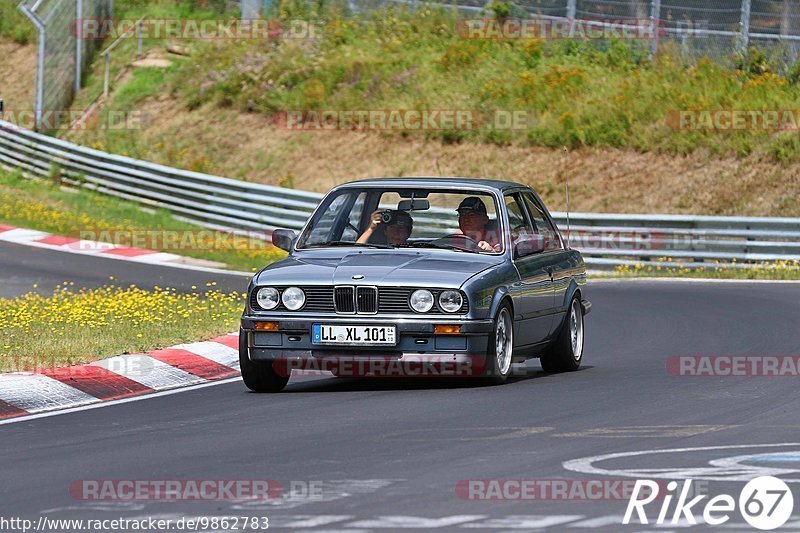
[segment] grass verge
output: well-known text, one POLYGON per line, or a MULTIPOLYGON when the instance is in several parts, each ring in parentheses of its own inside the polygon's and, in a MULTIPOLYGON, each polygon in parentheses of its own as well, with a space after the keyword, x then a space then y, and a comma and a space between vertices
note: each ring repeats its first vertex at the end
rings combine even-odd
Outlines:
POLYGON ((741 268, 723 264, 716 265, 712 264, 707 267, 692 268, 676 266, 676 267, 648 265, 646 262, 633 265, 617 266, 610 277, 673 277, 711 279, 776 280, 800 280, 800 261, 788 261, 767 261, 754 264, 751 268, 741 268))
POLYGON ((0 170, 0 223, 48 232, 60 236, 82 238, 173 253, 189 257, 221 263, 227 268, 245 271, 254 271, 287 255, 266 241, 247 237, 237 237, 229 233, 209 230, 177 219, 164 209, 146 210, 136 204, 83 189, 66 189, 44 180, 28 180, 18 173, 5 173, 0 170))
POLYGON ((87 362, 114 355, 143 352, 180 343, 207 339, 234 331, 242 308, 242 295, 236 292, 224 293, 211 288, 193 293, 177 293, 175 289, 164 288, 148 291, 133 286, 125 287, 111 286, 73 291, 69 285, 59 286, 50 297, 32 293, 14 298, 0 298, 0 371, 38 370, 87 362))
POLYGON ((0 36, 8 38, 19 44, 25 45, 35 41, 36 33, 33 25, 25 15, 17 8, 19 0, 0 0, 0 36))

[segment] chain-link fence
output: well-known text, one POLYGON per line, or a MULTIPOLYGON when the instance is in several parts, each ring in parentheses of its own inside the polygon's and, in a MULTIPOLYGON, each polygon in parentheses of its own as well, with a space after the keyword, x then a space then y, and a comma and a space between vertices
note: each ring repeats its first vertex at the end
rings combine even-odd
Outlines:
POLYGON ((32 22, 37 31, 38 49, 35 101, 35 119, 37 129, 48 129, 43 124, 43 114, 66 110, 72 102, 75 92, 81 88, 82 75, 101 42, 81 37, 78 24, 81 19, 110 19, 113 15, 113 0, 23 0, 18 6, 32 22))
MULTIPOLYGON (((706 56, 721 62, 730 60, 751 45, 761 46, 780 65, 791 65, 796 62, 800 53, 800 0, 432 0, 456 8, 465 17, 494 16, 491 5, 496 2, 508 4, 510 17, 525 17, 569 21, 591 21, 601 24, 618 25, 622 22, 651 21, 660 27, 658 39, 648 44, 653 53, 665 42, 675 43, 679 52, 694 59, 706 56)), ((422 6, 426 0, 353 0, 360 9, 375 9, 390 2, 422 6)))

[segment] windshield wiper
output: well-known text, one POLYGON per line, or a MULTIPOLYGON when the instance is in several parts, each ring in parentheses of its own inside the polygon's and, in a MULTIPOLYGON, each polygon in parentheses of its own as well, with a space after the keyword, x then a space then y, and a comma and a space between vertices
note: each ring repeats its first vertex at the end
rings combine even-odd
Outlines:
POLYGON ((479 253, 475 251, 447 244, 435 243, 428 241, 415 241, 395 245, 395 247, 425 248, 432 248, 453 250, 471 253, 479 253))
POLYGON ((329 241, 321 243, 317 243, 309 246, 310 247, 341 246, 361 246, 365 247, 386 249, 391 248, 389 245, 378 244, 372 243, 361 243, 350 241, 337 240, 335 241, 329 241))

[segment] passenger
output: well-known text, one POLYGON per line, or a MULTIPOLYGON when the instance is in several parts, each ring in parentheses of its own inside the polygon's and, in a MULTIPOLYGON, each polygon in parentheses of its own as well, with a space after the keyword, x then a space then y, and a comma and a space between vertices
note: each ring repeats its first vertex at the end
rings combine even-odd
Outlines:
POLYGON ((371 214, 370 225, 358 239, 356 243, 369 243, 372 236, 379 225, 384 224, 383 219, 384 213, 388 213, 390 217, 388 223, 385 223, 384 229, 388 245, 395 245, 405 243, 411 235, 413 228, 413 220, 409 213, 405 211, 394 211, 376 210, 371 214))
POLYGON ((497 251, 500 246, 496 233, 487 231, 487 226, 490 222, 484 202, 478 196, 473 196, 464 198, 457 209, 459 217, 459 228, 464 235, 474 240, 477 244, 478 248, 485 251, 497 251))

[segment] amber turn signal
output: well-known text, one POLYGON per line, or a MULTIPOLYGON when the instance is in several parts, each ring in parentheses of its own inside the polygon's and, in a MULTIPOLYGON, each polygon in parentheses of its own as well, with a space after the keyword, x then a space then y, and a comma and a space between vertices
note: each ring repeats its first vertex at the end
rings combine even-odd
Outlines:
POLYGON ((254 329, 258 331, 278 331, 279 327, 278 326, 278 322, 255 322, 254 329))
POLYGON ((440 325, 435 325, 434 334, 461 334, 461 325, 456 325, 438 324, 440 325))

